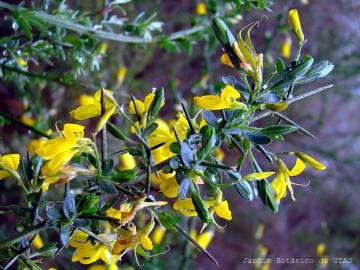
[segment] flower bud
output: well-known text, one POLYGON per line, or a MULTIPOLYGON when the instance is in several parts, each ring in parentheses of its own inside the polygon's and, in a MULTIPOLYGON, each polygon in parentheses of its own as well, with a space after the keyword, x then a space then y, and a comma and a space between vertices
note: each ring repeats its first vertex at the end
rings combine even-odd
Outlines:
POLYGON ((302 31, 299 15, 297 10, 295 9, 293 9, 289 11, 288 16, 289 22, 296 36, 299 41, 299 43, 303 43, 304 41, 304 35, 302 31))

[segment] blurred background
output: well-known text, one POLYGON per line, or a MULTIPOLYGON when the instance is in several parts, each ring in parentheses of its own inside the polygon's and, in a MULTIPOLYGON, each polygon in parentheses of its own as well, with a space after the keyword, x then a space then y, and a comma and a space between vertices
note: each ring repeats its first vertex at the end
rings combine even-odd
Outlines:
MULTIPOLYGON (((360 269, 360 176, 360 127, 359 123, 360 91, 360 30, 360 1, 356 0, 292 0, 277 0, 271 5, 270 1, 233 1, 244 3, 239 10, 222 12, 229 12, 229 21, 233 33, 251 21, 267 16, 253 31, 254 44, 258 52, 264 52, 265 71, 272 67, 278 57, 283 57, 287 63, 291 61, 282 46, 292 38, 291 56, 295 55, 295 41, 287 26, 287 13, 290 8, 298 8, 304 33, 307 40, 302 52, 312 54, 317 61, 330 59, 336 66, 331 75, 309 86, 295 88, 295 94, 329 84, 335 85, 332 89, 293 105, 284 114, 317 136, 314 140, 297 133, 286 137, 287 143, 278 143, 272 147, 280 151, 296 150, 301 149, 325 163, 329 168, 321 174, 306 173, 301 183, 310 183, 307 187, 295 186, 296 202, 292 202, 289 198, 281 201, 280 211, 276 214, 266 209, 260 201, 249 203, 241 199, 235 191, 229 190, 226 196, 230 202, 233 218, 222 232, 217 233, 209 247, 209 251, 217 257, 223 269, 312 269, 360 269), (291 264, 275 263, 276 258, 315 259, 315 264, 291 264), (271 258, 273 263, 244 263, 248 258, 271 258), (318 262, 329 258, 329 264, 318 262)), ((159 42, 148 45, 132 45, 111 41, 103 41, 90 38, 78 41, 66 39, 78 49, 65 48, 66 60, 54 57, 51 53, 60 54, 61 50, 48 53, 48 59, 39 53, 41 44, 23 44, 21 35, 17 36, 16 25, 11 25, 8 13, 4 10, 1 14, 1 43, 12 43, 4 38, 10 36, 14 43, 12 53, 1 44, 1 54, 0 111, 18 120, 31 122, 40 130, 54 129, 55 120, 69 121, 68 110, 78 105, 78 97, 84 93, 91 93, 99 87, 104 86, 113 90, 119 99, 124 99, 129 92, 141 98, 153 87, 165 87, 167 104, 176 104, 183 98, 189 102, 192 95, 216 91, 221 76, 233 73, 230 69, 220 64, 219 58, 221 50, 211 31, 205 30, 176 41, 163 39, 159 42), (34 47, 32 51, 23 49, 30 45, 34 47), (6 60, 10 54, 13 62, 6 60)), ((211 2, 219 2, 219 6, 226 6, 226 1, 213 1, 205 2, 207 9, 204 15, 198 9, 198 1, 178 0, 135 1, 121 6, 118 19, 114 17, 112 22, 141 37, 156 36, 160 25, 164 33, 170 33, 195 26, 206 26, 211 14, 211 2), (134 20, 140 12, 145 12, 144 19, 134 20), (146 28, 142 23, 149 19, 146 28), (123 23, 120 18, 128 18, 123 23), (152 28, 147 28, 153 21, 152 28)), ((0 153, 20 151, 24 154, 24 146, 33 135, 2 117, 0 131, 0 153)), ((112 11, 102 11, 103 1, 82 1, 68 0, 60 12, 71 18, 70 10, 79 10, 84 15, 76 20, 86 25, 91 20, 100 22, 99 13, 108 12, 107 20, 111 21, 112 11)), ((3 181, 0 185, 0 204, 16 203, 20 198, 11 184, 3 181)), ((199 255, 189 269, 218 269, 205 256, 199 255)), ((27 7, 51 8, 52 1, 24 1, 27 7)), ((152 269, 159 269, 162 263, 171 266, 171 252, 157 258, 158 262, 152 269)), ((163 113, 164 119, 171 119, 177 115, 170 105, 163 113)), ((227 154, 225 162, 229 164, 236 158, 227 154)), ((0 220, 1 226, 12 221, 0 220)), ((33 41, 39 38, 34 30, 33 41)), ((13 4, 18 1, 6 1, 13 4)), ((115 26, 109 23, 105 27, 115 26)))

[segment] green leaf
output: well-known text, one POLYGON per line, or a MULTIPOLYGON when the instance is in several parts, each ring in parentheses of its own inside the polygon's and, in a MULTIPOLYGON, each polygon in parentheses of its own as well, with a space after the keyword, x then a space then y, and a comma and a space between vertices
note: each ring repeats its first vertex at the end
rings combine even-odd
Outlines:
POLYGON ((111 182, 113 181, 103 179, 99 181, 99 185, 102 190, 103 191, 108 194, 113 195, 114 195, 118 194, 117 190, 113 183, 111 182))
POLYGON ((255 130, 249 130, 247 131, 243 131, 242 133, 244 137, 245 138, 252 142, 252 143, 257 144, 263 145, 264 144, 269 144, 271 141, 272 140, 268 137, 264 135, 259 131, 255 130))
POLYGON ((112 181, 119 183, 129 182, 134 180, 136 175, 136 173, 135 169, 128 169, 130 170, 115 171, 117 172, 113 173, 111 177, 112 181))
POLYGON ((199 191, 196 187, 191 181, 190 183, 190 188, 192 195, 192 201, 194 205, 196 211, 200 219, 206 223, 211 223, 212 221, 211 216, 208 209, 205 204, 205 203, 202 199, 199 191))
POLYGON ((285 71, 285 67, 281 58, 278 58, 276 62, 276 69, 278 73, 279 74, 281 74, 285 71))
POLYGON ((36 251, 40 256, 47 257, 54 256, 56 253, 58 249, 58 248, 55 243, 51 243, 47 244, 36 251))
POLYGON ((126 139, 126 135, 118 128, 113 124, 109 122, 107 124, 107 129, 111 135, 112 135, 116 138, 120 140, 124 140, 126 139))
POLYGON ((71 219, 74 215, 76 211, 75 201, 73 193, 70 190, 69 193, 68 191, 64 200, 63 207, 63 212, 66 218, 71 219))
POLYGON ((214 128, 207 125, 200 130, 200 131, 202 135, 202 148, 200 148, 197 152, 197 156, 198 160, 202 160, 206 158, 212 152, 216 145, 216 132, 214 128))
POLYGON ((62 225, 59 229, 59 233, 61 242, 64 247, 67 247, 69 242, 69 235, 70 231, 69 229, 69 225, 62 225))
POLYGON ((179 189, 179 200, 184 200, 186 197, 189 187, 190 183, 190 179, 187 177, 186 177, 180 182, 179 189))
POLYGON ((60 212, 57 208, 53 207, 52 207, 48 209, 47 208, 46 214, 49 219, 53 221, 55 221, 60 220, 62 216, 60 212))
POLYGON ((154 98, 149 108, 148 116, 150 120, 153 120, 157 117, 159 112, 161 108, 165 98, 164 95, 164 89, 162 88, 156 90, 154 98))
POLYGON ((156 123, 151 123, 150 125, 146 127, 142 133, 142 135, 144 138, 148 136, 157 129, 159 125, 156 123))
POLYGON ((243 198, 247 201, 252 202, 254 198, 254 193, 252 188, 250 184, 246 181, 242 181, 234 185, 235 189, 240 195, 243 198))
POLYGON ((110 159, 103 161, 102 169, 103 175, 106 176, 110 175, 114 166, 114 160, 110 159))
POLYGON ((287 134, 292 132, 298 130, 298 127, 291 125, 274 125, 272 126, 271 126, 261 129, 261 132, 265 135, 270 137, 274 137, 280 135, 287 134))
POLYGON ((279 212, 278 211, 278 204, 276 200, 275 199, 275 193, 273 189, 267 180, 259 180, 261 181, 257 181, 257 186, 259 194, 259 196, 264 204, 271 210, 275 213, 279 212))
POLYGON ((85 211, 90 208, 95 206, 99 201, 99 197, 97 195, 93 194, 88 194, 84 196, 83 197, 81 200, 78 204, 78 212, 79 212, 83 213, 81 212, 85 211))
POLYGON ((181 142, 181 146, 180 153, 181 159, 184 164, 187 168, 191 168, 194 158, 193 151, 189 144, 187 142, 183 142, 182 144, 181 142))
POLYGON ((173 232, 177 232, 178 231, 175 225, 177 224, 177 223, 173 216, 170 214, 166 212, 159 210, 157 210, 156 213, 160 223, 168 230, 173 232))

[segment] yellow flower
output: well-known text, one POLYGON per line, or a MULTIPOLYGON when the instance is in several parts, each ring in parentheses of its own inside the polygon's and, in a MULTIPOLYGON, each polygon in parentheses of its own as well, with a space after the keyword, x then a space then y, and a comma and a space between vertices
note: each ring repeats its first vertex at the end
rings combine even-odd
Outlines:
POLYGON ((310 156, 302 152, 295 152, 295 155, 305 163, 311 167, 316 170, 321 171, 326 169, 326 166, 323 164, 319 162, 310 156))
POLYGON ((263 172, 253 173, 247 174, 247 175, 243 177, 243 180, 247 181, 260 180, 267 178, 273 175, 275 173, 274 172, 269 172, 271 171, 267 172, 263 172))
POLYGON ((34 244, 35 249, 39 249, 43 247, 44 245, 42 239, 39 234, 37 234, 34 239, 33 242, 33 246, 34 244))
MULTIPOLYGON (((138 99, 135 99, 136 107, 138 111, 136 113, 136 110, 133 101, 130 101, 129 106, 128 104, 130 114, 136 115, 138 112, 141 119, 140 118, 140 123, 138 122, 135 123, 136 128, 138 128, 141 126, 145 126, 146 124, 147 117, 147 113, 153 100, 155 96, 155 94, 153 93, 149 93, 149 94, 145 96, 144 102, 138 99)), ((131 132, 136 132, 135 127, 131 127, 131 132)), ((161 108, 165 103, 165 100, 163 100, 161 104, 161 108)))
POLYGON ((292 43, 291 38, 287 37, 286 37, 285 41, 281 44, 281 53, 284 58, 289 59, 291 55, 291 49, 292 43))
POLYGON ((121 220, 122 226, 132 222, 132 221, 135 217, 138 211, 146 207, 153 207, 166 205, 167 203, 168 202, 164 201, 145 202, 146 198, 147 198, 145 194, 133 202, 129 203, 122 203, 119 210, 112 208, 106 212, 107 216, 115 218, 121 220))
POLYGON ((240 98, 240 93, 231 86, 230 85, 226 85, 222 92, 220 96, 212 95, 207 95, 199 97, 194 97, 194 103, 198 106, 203 109, 210 110, 234 109, 246 109, 246 105, 243 103, 236 100, 240 98))
POLYGON ((208 247, 212 240, 214 235, 214 231, 208 230, 210 231, 206 231, 199 234, 195 231, 197 230, 192 230, 190 234, 194 240, 196 240, 201 247, 205 249, 208 247))
POLYGON ((107 50, 109 46, 109 43, 107 42, 100 42, 102 43, 98 46, 97 50, 99 53, 100 54, 105 55, 107 50))
POLYGON ((295 9, 291 9, 293 10, 289 10, 288 17, 290 25, 296 36, 300 44, 304 42, 304 35, 302 31, 299 15, 297 10, 295 9))
POLYGON ((225 156, 225 155, 224 151, 220 148, 216 148, 214 151, 215 156, 218 161, 223 161, 223 160, 225 156))
POLYGON ((29 145, 28 143, 27 150, 31 153, 35 153, 37 149, 41 148, 47 141, 48 140, 43 138, 41 139, 36 139, 30 140, 29 145))
POLYGON ((33 126, 35 122, 33 118, 27 114, 23 114, 21 117, 21 122, 29 126, 33 126))
MULTIPOLYGON (((227 220, 231 220, 232 219, 232 215, 230 210, 228 204, 227 200, 223 201, 222 198, 222 194, 219 190, 215 198, 209 198, 205 200, 205 204, 207 208, 209 208, 210 215, 213 217, 214 212, 217 216, 227 220)), ((183 200, 178 200, 174 203, 173 208, 178 211, 182 214, 186 216, 197 216, 197 211, 196 213, 195 207, 191 199, 192 198, 187 198, 183 200)))
POLYGON ((197 216, 197 211, 196 213, 195 207, 191 199, 192 198, 186 198, 183 200, 178 200, 173 204, 173 208, 178 211, 182 214, 186 216, 197 216))
POLYGON ((293 168, 289 170, 281 159, 277 159, 277 163, 279 168, 278 172, 271 184, 276 193, 276 195, 275 199, 278 201, 286 195, 286 189, 288 189, 293 200, 294 202, 295 200, 294 193, 292 187, 292 183, 290 180, 290 176, 296 176, 300 174, 305 168, 305 164, 299 159, 297 159, 295 164, 293 168))
POLYGON ((255 239, 259 240, 263 237, 265 226, 263 223, 262 223, 258 224, 258 225, 255 232, 255 239))
POLYGON ((20 66, 22 67, 26 67, 28 65, 27 61, 22 58, 23 57, 16 56, 15 59, 16 63, 20 66))
POLYGON ((118 228, 117 232, 118 238, 114 245, 112 249, 112 254, 119 255, 119 259, 121 260, 122 256, 131 250, 135 250, 140 247, 146 250, 152 250, 153 246, 152 242, 149 236, 154 227, 155 223, 152 218, 151 221, 146 225, 138 232, 135 225, 130 225, 126 230, 122 228, 118 228))
POLYGON ((232 215, 230 210, 229 209, 229 208, 227 200, 223 201, 222 198, 222 193, 219 189, 214 199, 213 201, 211 198, 209 198, 205 200, 205 204, 210 205, 210 215, 214 216, 213 215, 214 211, 216 214, 216 215, 222 218, 227 220, 231 220, 232 219, 232 215))
POLYGON ((174 173, 168 174, 166 174, 160 173, 160 186, 159 184, 160 189, 159 191, 163 193, 166 197, 170 198, 174 198, 178 196, 179 189, 179 185, 175 177, 175 171, 174 173))
MULTIPOLYGON (((46 177, 44 184, 51 184, 55 183, 62 184, 67 183, 67 182, 72 180, 78 176, 95 176, 96 172, 94 167, 87 168, 83 168, 78 166, 64 165, 64 166, 60 168, 56 175, 50 174, 46 174, 49 173, 46 168, 42 170, 42 171, 46 177)), ((43 191, 45 191, 48 189, 45 187, 43 187, 43 191)))
POLYGON ((0 180, 11 175, 16 176, 18 179, 19 177, 17 171, 20 161, 20 155, 18 154, 6 154, 8 155, 0 156, 0 180))
POLYGON ((123 83, 127 73, 127 68, 125 67, 120 67, 117 71, 116 77, 117 79, 118 84, 122 85, 121 84, 123 83))
MULTIPOLYGON (((257 54, 251 42, 250 33, 253 27, 259 23, 257 21, 246 26, 239 32, 237 40, 231 45, 235 54, 238 58, 240 66, 245 72, 248 75, 253 79, 256 85, 260 85, 262 81, 263 58, 263 54, 257 54), (245 42, 242 36, 242 32, 247 29, 246 37, 245 42)), ((220 59, 222 63, 234 68, 234 65, 230 59, 229 55, 225 52, 220 59)))
POLYGON ((196 14, 199 15, 206 15, 207 13, 207 11, 206 6, 204 2, 198 2, 196 6, 196 14))
POLYGON ((276 193, 276 199, 278 201, 286 195, 286 189, 288 189, 293 200, 295 201, 295 199, 290 179, 290 176, 296 176, 302 173, 305 168, 305 164, 311 167, 316 170, 325 170, 327 167, 310 156, 302 152, 289 153, 291 154, 295 154, 297 157, 294 167, 290 170, 289 170, 281 159, 277 159, 277 163, 279 168, 278 172, 271 184, 274 189, 276 193))
POLYGON ((116 263, 118 261, 119 257, 111 253, 109 249, 111 249, 117 238, 117 234, 101 234, 97 236, 108 245, 101 243, 96 240, 91 240, 89 235, 83 231, 77 230, 73 235, 70 240, 69 244, 76 249, 72 257, 72 262, 78 261, 83 264, 90 264, 100 259, 106 263, 111 265, 116 263))
POLYGON ((157 245, 161 243, 164 237, 166 230, 163 226, 157 226, 154 231, 152 235, 152 241, 157 245))
POLYGON ((322 257, 324 254, 326 249, 326 245, 323 243, 319 243, 316 247, 316 253, 318 257, 322 257))
POLYGON ((104 127, 106 123, 115 111, 116 107, 116 102, 111 91, 107 90, 104 90, 105 106, 104 114, 101 116, 101 97, 101 90, 98 90, 93 97, 86 96, 84 95, 80 97, 80 107, 76 108, 77 109, 71 111, 70 114, 73 119, 79 120, 83 120, 98 116, 102 117, 99 120, 96 127, 96 133, 100 131, 104 127))
POLYGON ((36 150, 36 154, 37 154, 47 161, 42 168, 43 175, 48 176, 52 176, 58 172, 62 167, 74 157, 82 153, 93 153, 93 150, 90 145, 92 144, 91 140, 87 138, 84 138, 84 127, 80 125, 72 124, 65 124, 62 132, 62 136, 49 140, 43 144, 40 148, 36 150))
POLYGON ((86 269, 88 270, 117 270, 119 269, 116 263, 115 264, 107 265, 91 265, 91 266, 86 269))
POLYGON ((119 163, 117 167, 120 170, 130 170, 135 168, 136 167, 136 163, 135 159, 131 154, 127 153, 126 153, 119 156, 119 163))

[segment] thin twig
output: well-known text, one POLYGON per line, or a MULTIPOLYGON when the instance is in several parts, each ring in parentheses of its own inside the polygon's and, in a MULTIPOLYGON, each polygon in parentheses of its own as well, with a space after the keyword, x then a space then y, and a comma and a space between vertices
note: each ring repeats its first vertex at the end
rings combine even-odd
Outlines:
POLYGON ((33 132, 41 136, 48 138, 50 138, 51 137, 47 134, 39 130, 32 126, 26 124, 15 118, 8 114, 4 112, 0 111, 0 115, 9 120, 13 123, 24 128, 33 132))
MULTIPOLYGON (((331 84, 330 84, 307 92, 303 94, 297 96, 291 99, 287 99, 289 100, 285 101, 289 104, 291 104, 298 101, 316 94, 333 87, 335 85, 331 84)), ((261 119, 270 115, 274 114, 274 112, 272 111, 267 111, 254 116, 249 122, 251 123, 261 119)))
MULTIPOLYGON (((50 24, 56 25, 67 29, 75 31, 79 33, 88 34, 92 34, 102 39, 110 40, 118 42, 127 43, 153 43, 158 42, 162 39, 159 37, 155 37, 151 39, 147 39, 139 37, 131 36, 126 35, 102 30, 96 30, 90 27, 76 23, 67 21, 63 18, 46 13, 42 11, 34 11, 33 16, 38 18, 50 24)), ((192 28, 179 31, 168 35, 168 40, 174 40, 182 38, 204 30, 207 27, 203 26, 198 26, 192 28)), ((13 11, 20 9, 23 10, 27 10, 23 7, 20 7, 0 1, 0 8, 4 8, 13 11)))

